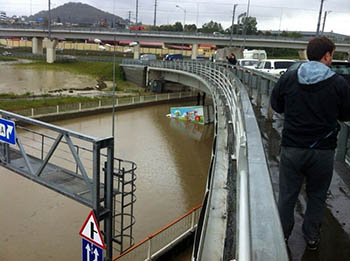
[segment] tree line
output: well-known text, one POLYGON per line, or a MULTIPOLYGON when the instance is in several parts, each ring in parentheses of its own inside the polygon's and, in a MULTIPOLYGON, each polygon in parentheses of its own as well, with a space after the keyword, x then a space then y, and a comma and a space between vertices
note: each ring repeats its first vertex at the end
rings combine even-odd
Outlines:
MULTIPOLYGON (((153 31, 160 31, 183 32, 187 32, 211 34, 215 33, 224 34, 231 34, 231 30, 234 35, 244 35, 242 34, 251 35, 259 35, 274 36, 271 32, 267 31, 263 32, 257 29, 257 22, 256 17, 249 16, 242 19, 240 23, 236 24, 225 29, 223 27, 221 24, 212 20, 210 22, 203 24, 201 28, 197 28, 196 24, 186 24, 184 29, 182 22, 175 22, 174 24, 170 24, 157 26, 151 26, 149 29, 153 31), (246 22, 246 28, 244 27, 246 22)), ((279 33, 279 36, 295 38, 299 38, 303 37, 301 33, 295 32, 289 32, 283 31, 279 33)))

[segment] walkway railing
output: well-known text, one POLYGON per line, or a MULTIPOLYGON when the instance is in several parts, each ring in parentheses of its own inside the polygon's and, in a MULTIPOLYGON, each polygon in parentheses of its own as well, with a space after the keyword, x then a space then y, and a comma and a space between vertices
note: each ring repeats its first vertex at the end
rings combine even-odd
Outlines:
MULTIPOLYGON (((197 79, 202 84, 211 92, 216 111, 215 132, 212 158, 208 175, 207 189, 204 197, 203 204, 195 241, 193 260, 199 260, 214 251, 206 249, 211 243, 221 247, 224 243, 211 241, 206 243, 213 235, 207 234, 208 226, 212 226, 216 222, 218 226, 224 226, 212 215, 222 204, 218 201, 214 202, 215 193, 220 193, 220 189, 213 185, 220 176, 220 164, 225 159, 220 152, 226 149, 228 153, 227 157, 229 168, 226 174, 229 201, 224 212, 223 218, 228 220, 226 234, 220 238, 227 238, 221 257, 242 260, 264 259, 280 261, 288 259, 287 253, 282 232, 268 168, 259 130, 252 106, 247 91, 235 74, 243 76, 242 80, 249 80, 252 84, 251 92, 262 93, 270 89, 265 90, 275 79, 267 79, 253 73, 253 77, 249 78, 251 73, 237 68, 226 68, 215 63, 186 61, 178 62, 163 62, 157 61, 151 63, 147 70, 155 70, 163 73, 162 77, 176 73, 197 79), (219 138, 226 130, 227 144, 219 146, 219 138), (224 128, 218 124, 222 118, 227 119, 224 128), (235 183, 231 189, 229 182, 230 178, 235 183), (219 202, 220 206, 214 205, 219 202), (219 159, 217 155, 222 155, 219 159), (230 235, 231 231, 235 235, 230 235), (222 113, 218 114, 219 109, 222 113)), ((265 98, 261 100, 264 104, 268 104, 265 98)), ((223 197, 220 201, 226 201, 223 197)), ((124 65, 128 61, 123 61, 124 65)))
POLYGON ((198 222, 201 205, 195 207, 182 216, 178 218, 158 231, 150 235, 146 238, 125 251, 114 259, 114 261, 118 260, 125 261, 123 260, 137 261, 150 260, 154 259, 158 257, 162 254, 167 251, 173 246, 194 232, 198 222))
MULTIPOLYGON (((73 103, 58 105, 41 107, 24 109, 13 111, 16 113, 24 116, 33 117, 51 114, 58 114, 72 112, 78 112, 88 110, 107 108, 112 108, 113 104, 113 98, 107 98, 105 99, 96 100, 89 102, 73 103)), ((171 93, 160 94, 145 96, 140 96, 117 98, 116 101, 116 107, 128 106, 129 105, 142 104, 160 101, 171 100, 189 97, 195 95, 191 92, 175 92, 171 93)))

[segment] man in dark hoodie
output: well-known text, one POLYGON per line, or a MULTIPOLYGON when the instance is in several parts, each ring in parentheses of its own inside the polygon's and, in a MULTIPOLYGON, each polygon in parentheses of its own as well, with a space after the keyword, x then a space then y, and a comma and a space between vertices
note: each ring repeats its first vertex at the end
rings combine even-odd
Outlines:
POLYGON ((303 63, 298 70, 290 71, 282 75, 272 91, 271 100, 271 106, 278 113, 284 113, 284 123, 282 135, 280 159, 279 190, 278 208, 286 242, 291 234, 294 224, 294 209, 299 192, 305 179, 306 183, 307 205, 302 228, 308 249, 314 250, 318 248, 320 240, 320 229, 324 213, 325 202, 333 173, 334 153, 337 142, 337 134, 340 128, 337 120, 344 121, 350 120, 350 89, 343 77, 336 74, 328 68, 332 62, 335 47, 334 43, 325 37, 310 39, 307 48, 307 54, 309 62, 303 63))

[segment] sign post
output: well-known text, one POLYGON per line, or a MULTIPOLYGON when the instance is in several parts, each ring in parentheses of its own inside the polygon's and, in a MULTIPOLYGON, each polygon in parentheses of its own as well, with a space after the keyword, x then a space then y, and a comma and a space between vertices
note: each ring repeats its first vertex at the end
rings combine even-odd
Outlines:
POLYGON ((6 120, 2 118, 0 118, 0 141, 4 142, 9 144, 16 145, 16 138, 15 127, 15 123, 12 121, 6 120))
POLYGON ((82 261, 103 261, 103 251, 106 247, 101 234, 95 215, 93 211, 91 211, 80 231, 79 234, 82 238, 82 261))

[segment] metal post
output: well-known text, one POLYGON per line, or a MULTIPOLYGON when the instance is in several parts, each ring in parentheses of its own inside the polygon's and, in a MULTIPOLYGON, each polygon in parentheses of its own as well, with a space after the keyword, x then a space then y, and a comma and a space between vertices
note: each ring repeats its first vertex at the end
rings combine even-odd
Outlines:
POLYGON ((154 22, 153 26, 156 27, 156 19, 157 5, 157 0, 155 0, 154 16, 154 22))
POLYGON ((249 15, 250 1, 251 0, 248 0, 248 3, 246 15, 244 27, 244 36, 243 51, 245 48, 246 39, 247 29, 249 15))
POLYGON ((105 208, 109 211, 105 217, 104 222, 104 232, 106 247, 106 256, 107 260, 112 260, 113 252, 113 214, 113 180, 114 158, 114 138, 111 142, 107 148, 107 161, 105 164, 105 178, 104 176, 105 184, 105 199, 104 197, 105 203, 105 208))
POLYGON ((341 128, 338 137, 338 141, 336 153, 335 158, 336 160, 344 162, 347 150, 347 143, 349 136, 349 127, 348 125, 344 123, 339 123, 341 124, 341 128))
POLYGON ((233 29, 234 25, 234 21, 236 8, 238 5, 239 4, 234 4, 232 18, 231 32, 230 39, 230 47, 232 47, 233 29))
POLYGON ((320 26, 322 13, 323 4, 324 0, 321 0, 320 8, 319 12, 318 25, 317 23, 316 37, 320 36, 319 35, 320 26))
POLYGON ((51 41, 51 6, 50 8, 51 4, 51 2, 52 1, 48 0, 48 10, 49 8, 48 12, 49 10, 48 16, 49 14, 48 23, 48 37, 51 41))
POLYGON ((151 260, 152 252, 152 246, 151 242, 152 238, 149 238, 148 243, 149 241, 148 246, 148 252, 147 256, 148 260, 151 260))
POLYGON ((325 11, 324 14, 324 19, 322 29, 322 36, 324 32, 325 25, 327 14, 331 12, 332 11, 325 11))

